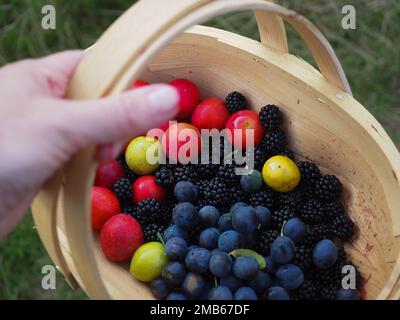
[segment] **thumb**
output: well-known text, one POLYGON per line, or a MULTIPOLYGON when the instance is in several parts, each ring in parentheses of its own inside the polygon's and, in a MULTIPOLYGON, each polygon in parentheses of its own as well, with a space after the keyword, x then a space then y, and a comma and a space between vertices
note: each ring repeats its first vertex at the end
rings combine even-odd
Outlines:
POLYGON ((94 101, 82 101, 58 100, 56 109, 53 104, 52 110, 58 109, 58 122, 68 136, 68 140, 77 142, 77 148, 81 148, 87 145, 105 144, 124 140, 144 133, 149 129, 156 127, 165 122, 174 118, 178 111, 178 93, 172 86, 162 84, 148 86, 125 92, 119 95, 101 99, 94 101))

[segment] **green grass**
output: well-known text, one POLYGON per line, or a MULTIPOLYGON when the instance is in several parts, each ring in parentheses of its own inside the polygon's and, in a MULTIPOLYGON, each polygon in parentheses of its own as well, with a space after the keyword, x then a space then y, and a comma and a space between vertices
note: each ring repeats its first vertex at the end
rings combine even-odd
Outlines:
POLYGON ((56 284, 56 290, 43 290, 41 286, 42 276, 41 270, 44 265, 50 265, 52 263, 40 241, 36 230, 34 226, 32 217, 29 213, 23 220, 15 231, 5 240, 0 243, 0 299, 80 299, 85 298, 85 294, 80 290, 74 291, 70 289, 65 281, 60 274, 58 274, 56 284))
MULTIPOLYGON (((283 0, 278 2, 303 14, 316 24, 327 37, 333 46, 349 79, 355 97, 378 118, 398 145, 400 141, 400 64, 400 42, 398 41, 400 32, 400 6, 397 0, 361 0, 353 1, 335 0, 307 1, 283 0), (352 4, 357 8, 357 30, 343 30, 340 26, 342 5, 352 4)), ((57 0, 11 0, 0 2, 0 66, 9 62, 28 57, 35 57, 70 48, 85 48, 94 43, 106 27, 135 1, 129 0, 77 0, 73 1, 57 0), (53 4, 57 10, 57 28, 54 32, 41 30, 41 7, 46 4, 53 4)), ((0 242, 0 299, 79 299, 87 297, 82 291, 72 291, 60 276, 57 282, 57 291, 44 291, 41 287, 41 267, 51 262, 39 240, 30 215, 28 215, 13 233, 0 242)), ((239 33, 257 39, 258 35, 255 21, 249 11, 213 19, 206 24, 239 33)), ((289 40, 291 52, 313 62, 302 41, 289 28, 289 40)))

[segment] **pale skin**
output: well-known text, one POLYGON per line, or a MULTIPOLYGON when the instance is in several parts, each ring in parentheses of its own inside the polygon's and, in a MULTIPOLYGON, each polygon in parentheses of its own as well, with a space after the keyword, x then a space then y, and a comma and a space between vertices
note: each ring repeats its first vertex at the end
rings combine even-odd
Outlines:
POLYGON ((121 143, 129 138, 143 133, 173 118, 177 112, 178 95, 174 89, 167 85, 159 84, 128 91, 120 95, 95 101, 72 101, 64 98, 70 78, 84 53, 80 51, 69 51, 34 60, 26 60, 7 65, 0 69, 0 239, 10 232, 27 212, 32 201, 44 183, 78 151, 90 145, 99 145, 97 156, 100 160, 115 157, 120 150, 121 143))

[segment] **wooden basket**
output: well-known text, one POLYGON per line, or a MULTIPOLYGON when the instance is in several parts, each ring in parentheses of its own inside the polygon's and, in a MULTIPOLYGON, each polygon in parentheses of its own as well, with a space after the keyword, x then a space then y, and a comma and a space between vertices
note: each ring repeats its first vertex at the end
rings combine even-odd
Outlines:
MULTIPOLYGON (((316 27, 299 14, 267 1, 257 0, 142 0, 133 6, 110 27, 86 56, 76 71, 69 88, 68 97, 72 99, 94 99, 122 92, 134 78, 141 78, 152 82, 165 81, 178 77, 190 78, 199 85, 204 96, 223 96, 235 89, 242 91, 256 108, 270 102, 278 105, 284 110, 291 147, 299 157, 312 159, 326 172, 337 175, 345 185, 344 200, 349 214, 359 227, 359 237, 345 249, 361 271, 364 281, 362 293, 364 299, 398 299, 400 295, 400 156, 394 145, 382 127, 365 108, 354 99, 341 66, 330 45, 316 27), (250 9, 255 10, 261 37, 261 43, 235 34, 209 27, 193 26, 215 16, 231 12, 250 9), (319 71, 301 59, 289 54, 283 20, 289 23, 305 41, 318 66, 319 71)), ((53 260, 72 286, 80 285, 92 299, 147 299, 153 297, 146 285, 137 281, 129 274, 127 265, 111 263, 105 259, 90 226, 90 191, 93 184, 95 167, 92 147, 80 153, 46 185, 34 201, 33 213, 40 236, 53 260)))

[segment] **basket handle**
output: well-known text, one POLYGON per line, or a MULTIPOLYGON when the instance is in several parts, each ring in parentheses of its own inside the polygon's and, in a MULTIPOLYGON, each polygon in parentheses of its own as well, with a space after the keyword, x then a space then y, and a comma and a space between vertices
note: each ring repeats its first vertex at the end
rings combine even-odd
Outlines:
MULTIPOLYGON (((279 50, 286 51, 285 41, 281 32, 277 31, 275 35, 268 34, 268 26, 272 25, 264 20, 265 13, 275 21, 285 20, 297 31, 307 44, 323 76, 337 88, 351 94, 350 88, 341 66, 332 48, 324 37, 313 24, 295 12, 272 3, 261 0, 176 0, 161 1, 156 0, 143 0, 138 2, 121 16, 103 35, 79 65, 71 81, 67 97, 74 99, 94 99, 122 92, 134 78, 138 77, 146 64, 166 44, 189 27, 213 17, 235 11, 257 9, 257 19, 261 28, 261 37, 266 44, 270 44, 279 50)), ((70 163, 66 171, 64 191, 64 210, 65 230, 69 243, 71 255, 75 265, 79 266, 79 279, 89 296, 96 299, 105 299, 110 297, 102 280, 92 249, 94 245, 90 225, 90 191, 94 176, 93 147, 76 154, 70 163)), ((272 30, 282 30, 281 26, 272 30)))
MULTIPOLYGON (((259 31, 261 43, 269 47, 271 47, 283 53, 287 53, 289 52, 287 36, 284 24, 282 17, 264 10, 256 10, 254 11, 259 31)), ((273 0, 265 0, 273 3, 273 0)))
MULTIPOLYGON (((286 36, 283 31, 282 19, 290 24, 305 41, 323 76, 332 84, 351 95, 351 90, 341 65, 328 41, 312 23, 297 13, 270 2, 261 0, 171 0, 167 2, 154 0, 143 0, 138 2, 123 14, 100 38, 95 47, 81 63, 76 73, 77 77, 82 73, 86 75, 93 74, 92 79, 83 83, 78 80, 72 81, 70 93, 72 97, 87 99, 99 98, 110 94, 116 82, 118 82, 125 73, 133 77, 133 71, 138 71, 138 67, 144 60, 153 55, 168 42, 189 27, 216 16, 235 11, 254 9, 260 29, 261 39, 265 44, 285 52, 287 48, 286 36), (105 64, 110 57, 119 62, 102 69, 97 66, 105 64), (269 16, 273 20, 266 20, 269 16), (140 30, 139 34, 133 31, 140 30)), ((123 90, 119 86, 117 90, 123 90)))
POLYGON ((50 180, 46 182, 41 191, 35 198, 32 204, 31 208, 33 215, 35 225, 39 232, 40 238, 53 262, 58 270, 62 274, 69 285, 74 289, 80 287, 71 273, 65 260, 59 244, 59 240, 57 226, 57 206, 62 183, 63 174, 63 170, 59 170, 50 180))
MULTIPOLYGON (((76 281, 72 275, 62 254, 57 233, 57 204, 61 190, 62 170, 49 180, 35 199, 32 205, 32 210, 34 221, 39 233, 40 238, 51 258, 72 288, 77 288, 78 286, 76 281)), ((260 34, 261 42, 265 45, 273 48, 284 53, 288 53, 288 46, 285 28, 281 17, 261 10, 255 11, 260 34)), ((267 1, 274 2, 273 0, 265 0, 267 1)))

